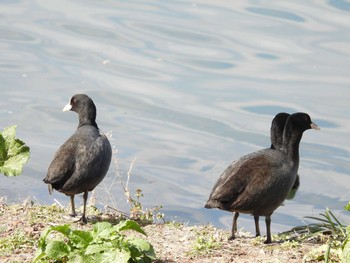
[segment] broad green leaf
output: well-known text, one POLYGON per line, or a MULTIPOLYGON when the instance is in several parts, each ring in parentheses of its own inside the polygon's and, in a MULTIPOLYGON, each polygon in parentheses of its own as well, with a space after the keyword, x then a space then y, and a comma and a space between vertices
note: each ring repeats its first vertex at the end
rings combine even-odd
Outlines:
POLYGON ((140 250, 143 251, 148 251, 151 247, 150 243, 147 241, 143 239, 136 237, 129 237, 127 241, 131 244, 136 247, 140 250))
POLYGON ((48 232, 55 231, 59 232, 68 237, 71 231, 70 225, 68 224, 63 224, 65 225, 50 226, 48 230, 48 232))
POLYGON ((93 230, 94 232, 99 233, 107 229, 110 229, 112 225, 110 224, 112 223, 106 222, 98 222, 94 225, 93 230))
POLYGON ((348 204, 344 206, 344 210, 349 211, 350 211, 350 201, 348 204))
POLYGON ((70 251, 69 247, 64 242, 53 240, 55 241, 50 241, 47 245, 45 251, 46 255, 51 258, 57 260, 63 259, 65 257, 69 255, 69 251, 70 251))
POLYGON ((82 255, 80 250, 74 252, 69 254, 68 261, 66 262, 73 263, 98 263, 101 261, 99 257, 97 256, 86 255, 82 255))
POLYGON ((38 250, 35 254, 33 261, 33 263, 35 263, 39 261, 45 257, 46 257, 46 255, 44 251, 40 251, 38 250))
POLYGON ((94 225, 93 233, 92 234, 94 243, 99 243, 104 241, 102 240, 114 240, 119 238, 120 236, 120 234, 115 232, 115 230, 110 223, 106 222, 99 222, 94 225))
POLYGON ((49 233, 53 231, 57 231, 65 235, 66 236, 68 236, 70 231, 70 226, 67 224, 64 225, 52 226, 45 228, 41 234, 41 236, 38 243, 38 248, 40 248, 42 252, 45 251, 47 243, 46 244, 46 239, 49 233))
POLYGON ((30 151, 28 146, 26 146, 24 142, 20 140, 15 138, 16 132, 16 125, 5 128, 3 132, 0 133, 0 172, 7 176, 17 176, 23 172, 23 166, 28 160, 30 155, 30 151))
POLYGON ((113 247, 111 242, 105 242, 102 244, 94 244, 90 245, 86 248, 85 253, 86 255, 95 254, 96 254, 113 249, 115 247, 113 247))
POLYGON ((99 222, 95 224, 93 230, 95 238, 97 236, 105 236, 110 234, 112 226, 109 222, 99 222))
POLYGON ((119 231, 132 230, 133 230, 147 236, 147 235, 144 231, 139 225, 138 223, 132 220, 124 220, 126 221, 121 221, 120 223, 115 226, 114 225, 115 230, 119 232, 119 231))
POLYGON ((86 248, 90 243, 93 240, 92 233, 87 231, 77 230, 73 230, 72 232, 71 230, 69 237, 70 241, 74 243, 75 244, 77 248, 86 248))
MULTIPOLYGON (((121 251, 117 250, 111 250, 106 252, 101 255, 102 261, 101 259, 100 263, 112 263, 110 262, 117 263, 128 263, 131 258, 131 256, 129 252, 124 250, 121 251)), ((137 261, 133 261, 131 262, 135 262, 137 261)))
MULTIPOLYGON (((147 258, 155 260, 156 258, 156 256, 152 245, 147 241, 141 238, 135 237, 129 237, 127 241, 128 241, 129 245, 133 246, 137 250, 137 254, 141 253, 142 254, 147 258)), ((133 252, 136 252, 134 251, 136 250, 132 249, 133 252)), ((137 255, 135 255, 136 258, 137 255)))
POLYGON ((140 238, 132 237, 127 237, 119 233, 119 231, 132 230, 145 234, 141 227, 134 221, 128 220, 114 226, 107 222, 95 223, 93 230, 81 231, 83 230, 72 230, 68 224, 48 227, 44 230, 40 239, 36 256, 34 260, 38 261, 42 259, 49 261, 58 261, 79 263, 114 262, 120 263, 137 262, 142 262, 146 263, 151 262, 156 259, 153 247, 149 242, 140 238), (65 242, 59 241, 50 241, 49 235, 53 231, 63 233, 65 242))

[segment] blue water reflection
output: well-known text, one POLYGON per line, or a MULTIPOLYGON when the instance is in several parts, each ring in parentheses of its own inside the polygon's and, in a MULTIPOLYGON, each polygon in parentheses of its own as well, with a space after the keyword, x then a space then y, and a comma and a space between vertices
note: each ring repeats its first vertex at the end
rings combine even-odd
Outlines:
POLYGON ((277 10, 268 8, 254 7, 247 7, 246 10, 253 13, 263 15, 270 17, 274 17, 282 19, 291 20, 297 22, 303 22, 306 20, 303 18, 295 14, 281 10, 277 10))
MULTIPOLYGON (((143 204, 147 206, 162 205, 168 218, 195 223, 210 223, 229 229, 232 215, 227 212, 203 209, 205 202, 216 179, 231 162, 243 155, 270 145, 269 132, 271 120, 277 112, 308 112, 316 123, 321 127, 321 131, 308 131, 304 134, 300 149, 300 187, 294 199, 286 201, 273 216, 273 232, 282 231, 304 223, 304 216, 318 214, 328 207, 348 221, 350 216, 341 210, 350 199, 350 148, 348 119, 350 114, 348 86, 350 79, 348 3, 344 1, 312 2, 299 1, 261 4, 254 1, 239 2, 181 1, 70 1, 50 2, 30 0, 1 2, 3 12, 0 30, 1 59, 0 64, 0 91, 2 96, 0 111, 1 127, 17 124, 17 135, 31 146, 32 156, 22 175, 16 178, 0 177, 0 196, 6 195, 11 202, 31 198, 40 203, 53 203, 55 198, 66 206, 70 201, 58 192, 51 197, 42 181, 55 150, 74 132, 77 125, 76 113, 62 113, 62 109, 72 94, 84 92, 93 98, 97 106, 97 121, 102 131, 112 131, 111 143, 117 151, 114 162, 106 178, 95 193, 99 207, 113 203, 126 212, 129 208, 120 183, 126 181, 131 160, 135 159, 130 182, 131 191, 141 187, 145 196, 143 204)), ((253 232, 252 218, 243 215, 239 226, 253 232)))

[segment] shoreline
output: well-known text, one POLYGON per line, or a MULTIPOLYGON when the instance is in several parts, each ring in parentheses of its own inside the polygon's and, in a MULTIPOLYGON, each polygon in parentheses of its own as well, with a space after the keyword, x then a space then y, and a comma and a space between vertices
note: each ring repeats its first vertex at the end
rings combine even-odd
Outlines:
MULTIPOLYGON (((274 235, 272 244, 267 245, 263 243, 264 237, 255 238, 251 233, 239 231, 235 240, 227 241, 229 231, 218 229, 210 225, 189 226, 174 222, 154 223, 142 226, 147 234, 147 239, 154 247, 157 258, 156 262, 204 262, 287 262, 291 263, 298 262, 316 262, 319 257, 326 240, 321 238, 306 240, 292 240, 290 236, 274 235)), ((62 208, 55 205, 39 205, 30 203, 18 204, 12 204, 0 203, 0 231, 0 262, 31 262, 35 254, 38 240, 43 230, 48 226, 69 223, 73 228, 84 230, 91 229, 94 222, 103 221, 116 222, 117 218, 115 214, 102 213, 92 206, 88 208, 89 219, 86 225, 71 221, 68 216, 68 208, 62 208)))

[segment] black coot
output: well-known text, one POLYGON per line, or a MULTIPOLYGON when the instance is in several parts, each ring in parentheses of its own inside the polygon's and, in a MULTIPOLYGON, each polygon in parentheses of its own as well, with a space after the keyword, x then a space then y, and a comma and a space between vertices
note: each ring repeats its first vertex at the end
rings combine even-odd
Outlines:
MULTIPOLYGON (((242 213, 253 214, 256 223, 259 216, 265 216, 267 235, 266 243, 271 243, 271 234, 270 227, 272 214, 281 204, 285 199, 296 179, 299 162, 299 144, 304 131, 311 128, 316 129, 320 129, 311 120, 308 114, 304 113, 295 113, 288 117, 283 133, 283 140, 281 149, 264 149, 244 156, 230 165, 223 173, 215 184, 207 202, 204 208, 217 208, 228 211, 242 213)), ((235 238, 235 221, 234 219, 230 240, 235 238)))
MULTIPOLYGON (((284 127, 286 122, 289 115, 290 114, 282 112, 280 113, 279 113, 273 118, 270 130, 271 145, 270 149, 279 149, 282 147, 283 133, 284 127)), ((239 212, 235 211, 233 216, 232 233, 231 237, 229 238, 230 240, 235 238, 235 233, 237 230, 237 221, 239 216, 239 212)), ((254 215, 255 229, 256 233, 255 237, 260 236, 259 219, 259 215, 254 215)))
POLYGON ((88 195, 88 191, 92 191, 103 179, 108 171, 111 160, 112 153, 111 146, 107 138, 99 129, 95 121, 96 117, 96 108, 91 98, 84 94, 76 94, 71 98, 69 103, 64 107, 63 111, 71 110, 77 112, 79 116, 79 123, 76 131, 57 151, 48 169, 47 175, 43 181, 49 185, 49 192, 52 193, 52 188, 70 196, 72 209, 72 216, 76 216, 74 199, 74 195, 84 193, 83 196, 84 205, 83 214, 80 220, 85 224, 87 221, 85 216, 86 208, 86 203, 88 195))

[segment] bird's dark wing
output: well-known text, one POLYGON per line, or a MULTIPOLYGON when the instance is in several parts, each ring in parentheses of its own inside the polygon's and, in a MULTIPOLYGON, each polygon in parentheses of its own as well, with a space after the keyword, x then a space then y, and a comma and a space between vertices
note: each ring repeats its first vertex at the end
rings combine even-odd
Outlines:
POLYGON ((55 155, 48 169, 47 175, 44 180, 44 183, 51 184, 54 189, 60 190, 66 181, 71 177, 75 170, 75 144, 76 140, 74 135, 68 139, 58 150, 55 155))
POLYGON ((254 201, 254 197, 253 195, 266 188, 266 184, 267 186, 273 178, 269 176, 269 172, 272 166, 279 165, 265 155, 265 151, 270 151, 269 148, 261 151, 255 152, 244 156, 227 167, 214 186, 209 198, 208 202, 216 205, 216 207, 229 210, 237 202, 243 202, 242 197, 254 201))
POLYGON ((103 135, 96 138, 94 138, 91 142, 82 144, 75 150, 79 152, 75 160, 75 168, 74 173, 65 183, 64 187, 64 191, 69 192, 73 191, 78 192, 82 192, 87 190, 91 191, 101 182, 107 172, 110 164, 111 158, 112 153, 110 144, 107 138, 103 135))

